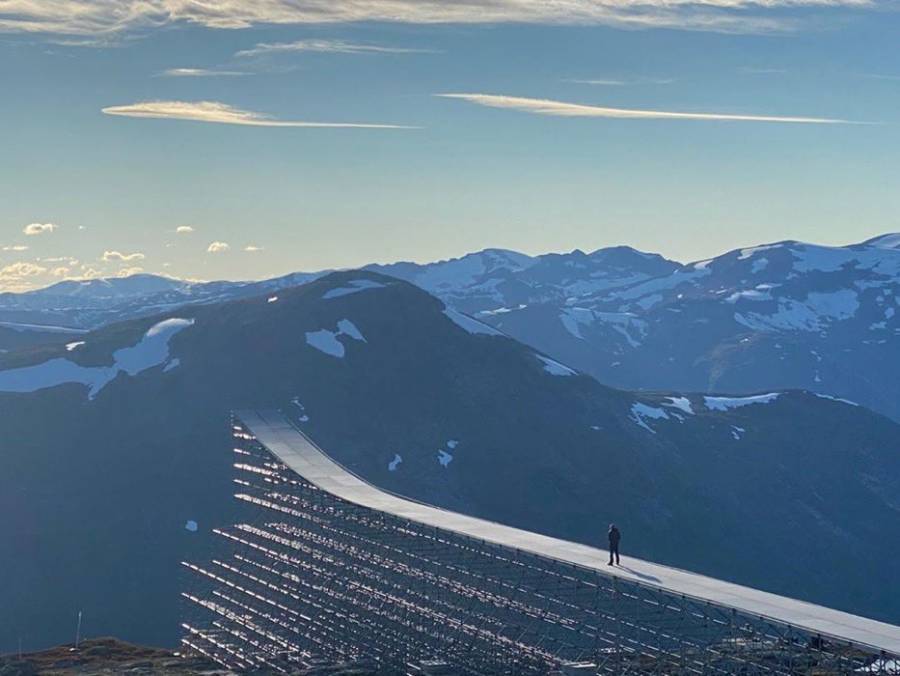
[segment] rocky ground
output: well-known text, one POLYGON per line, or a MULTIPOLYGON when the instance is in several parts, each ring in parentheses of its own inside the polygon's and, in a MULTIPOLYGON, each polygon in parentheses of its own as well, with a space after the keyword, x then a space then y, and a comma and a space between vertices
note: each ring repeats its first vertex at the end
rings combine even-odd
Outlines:
POLYGON ((38 652, 0 657, 0 676, 67 676, 76 674, 80 676, 121 675, 142 676, 152 674, 163 674, 177 676, 191 674, 222 675, 227 674, 208 661, 194 658, 185 658, 169 650, 134 645, 111 638, 99 638, 84 641, 76 651, 69 644, 38 652))
MULTIPOLYGON (((234 673, 222 669, 208 660, 186 656, 170 650, 134 645, 112 638, 98 638, 83 641, 76 651, 71 645, 65 645, 38 652, 13 655, 0 656, 0 676, 147 676, 151 675, 180 676, 194 675, 209 676, 228 676, 234 673)), ((297 674, 308 676, 362 676, 375 673, 369 665, 321 665, 299 670, 297 674)), ((255 676, 265 676, 262 672, 255 676)))

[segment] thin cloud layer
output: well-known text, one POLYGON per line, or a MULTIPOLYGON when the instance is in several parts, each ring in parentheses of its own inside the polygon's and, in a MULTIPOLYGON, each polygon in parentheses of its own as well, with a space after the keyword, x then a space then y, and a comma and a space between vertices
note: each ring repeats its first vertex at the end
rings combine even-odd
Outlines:
POLYGON ((458 99, 483 106, 501 109, 508 109, 540 115, 550 116, 631 119, 656 119, 724 121, 786 123, 805 124, 855 124, 851 121, 828 118, 734 114, 627 109, 577 104, 550 100, 475 93, 448 93, 436 95, 443 98, 458 99))
POLYGON ((337 40, 308 39, 285 43, 259 43, 254 48, 240 51, 234 55, 238 57, 253 57, 272 54, 308 52, 321 53, 356 54, 402 54, 435 53, 431 50, 427 50, 367 44, 360 44, 337 40))
POLYGON ((186 101, 148 101, 137 103, 103 108, 102 112, 108 115, 141 118, 170 119, 222 124, 264 127, 327 128, 392 129, 411 129, 411 127, 400 125, 361 123, 327 122, 313 122, 276 119, 262 113, 240 109, 221 102, 209 101, 190 102, 186 101))
POLYGON ((795 25, 781 10, 808 7, 878 7, 879 0, 677 0, 562 0, 555 2, 542 2, 538 0, 470 0, 462 3, 443 0, 358 0, 351 2, 312 0, 218 0, 214 2, 198 2, 192 0, 4 0, 0 17, 0 32, 35 32, 89 37, 95 40, 120 33, 182 23, 191 23, 219 29, 235 29, 274 24, 290 25, 364 22, 368 21, 425 24, 447 23, 486 24, 490 23, 599 24, 633 28, 661 27, 734 32, 765 32, 789 30, 795 25))

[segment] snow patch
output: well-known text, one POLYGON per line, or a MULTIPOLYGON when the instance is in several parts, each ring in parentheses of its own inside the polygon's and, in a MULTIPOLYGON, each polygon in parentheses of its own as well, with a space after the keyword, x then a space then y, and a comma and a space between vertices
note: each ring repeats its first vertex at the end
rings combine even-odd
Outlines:
POLYGON ((866 243, 868 246, 885 249, 900 249, 900 233, 892 233, 870 240, 866 243))
POLYGON ((197 522, 193 520, 188 520, 185 525, 185 530, 192 532, 197 532, 199 527, 197 522))
POLYGON ((576 338, 582 340, 584 339, 580 329, 583 326, 590 326, 594 321, 595 317, 593 311, 586 308, 573 307, 567 308, 559 315, 561 322, 568 332, 576 338))
POLYGON ((745 397, 712 397, 708 396, 704 397, 704 402, 707 409, 721 411, 726 411, 750 405, 772 403, 780 397, 782 393, 771 393, 767 394, 745 397))
POLYGON ((139 343, 131 347, 119 349, 113 353, 114 365, 107 367, 85 367, 63 358, 54 359, 32 366, 0 371, 0 392, 29 393, 65 384, 79 384, 87 386, 89 398, 93 399, 103 388, 121 373, 134 376, 153 367, 166 363, 169 359, 169 342, 174 335, 195 323, 193 319, 178 319, 172 318, 157 323, 146 332, 139 343))
POLYGON ((65 347, 67 351, 71 352, 80 347, 86 344, 85 341, 77 341, 71 342, 66 344, 65 347))
POLYGON ((271 304, 276 302, 280 299, 279 298, 277 295, 273 296, 272 296, 267 299, 267 303, 271 304))
POLYGON ((853 401, 847 399, 841 398, 831 395, 820 393, 814 393, 816 397, 849 405, 856 407, 860 405, 853 401))
POLYGON ((164 368, 163 373, 167 373, 179 367, 181 362, 179 358, 176 358, 169 361, 164 368))
POLYGON ((334 288, 326 292, 322 297, 325 300, 341 297, 357 293, 368 289, 383 288, 386 286, 382 283, 366 279, 350 280, 347 286, 334 288))
POLYGON ((651 406, 637 401, 631 408, 631 419, 639 426, 651 433, 656 435, 656 431, 649 426, 648 421, 653 420, 668 419, 669 415, 664 409, 651 406))
POLYGON ((554 360, 539 354, 535 353, 535 355, 544 365, 544 370, 549 373, 556 376, 570 376, 577 375, 575 371, 559 363, 554 360))
POLYGON ((477 320, 467 315, 450 308, 445 308, 443 313, 455 324, 469 333, 475 335, 484 335, 499 336, 503 334, 492 327, 477 320))
POLYGON ((743 428, 736 426, 732 426, 731 431, 732 435, 735 440, 740 440, 743 434, 746 430, 743 428))
POLYGON ((778 248, 782 245, 776 244, 771 244, 767 245, 763 245, 749 248, 741 249, 737 260, 746 260, 750 258, 755 254, 759 252, 778 248))
POLYGON ((438 450, 438 461, 442 467, 446 468, 454 460, 454 456, 448 452, 442 449, 438 450))
POLYGON ((118 350, 113 355, 118 369, 132 376, 150 368, 166 362, 169 356, 169 340, 180 331, 194 324, 194 320, 171 318, 156 324, 149 329, 142 340, 135 346, 118 350))
POLYGON ((4 321, 0 323, 0 327, 8 328, 20 332, 33 331, 51 333, 74 334, 87 334, 89 330, 47 325, 11 322, 4 321))
POLYGON ((298 408, 298 422, 308 422, 310 419, 306 411, 305 406, 301 402, 298 396, 296 396, 291 399, 291 404, 298 408))
POLYGON ((804 301, 780 299, 777 311, 771 314, 753 313, 735 313, 734 317, 736 321, 752 329, 762 331, 794 330, 815 331, 822 330, 828 320, 841 321, 852 318, 860 306, 858 294, 851 289, 843 289, 838 291, 822 293, 809 293, 804 301))
POLYGON ((668 397, 669 403, 664 405, 676 408, 690 415, 695 414, 690 401, 687 397, 668 397))
POLYGON ((388 471, 395 472, 403 461, 403 460, 400 454, 395 454, 393 459, 388 463, 388 471))
POLYGON ((670 290, 689 282, 693 282, 699 278, 709 276, 712 271, 706 266, 712 261, 706 261, 697 264, 692 268, 676 270, 669 275, 652 279, 632 287, 624 291, 612 294, 616 298, 620 298, 624 300, 634 300, 663 291, 670 290))
POLYGON ((344 343, 338 339, 342 336, 347 336, 359 342, 367 342, 357 327, 349 319, 341 319, 337 325, 337 331, 332 331, 325 329, 305 333, 306 343, 324 353, 337 358, 344 358, 346 351, 344 343))
POLYGON ((611 328, 623 336, 631 347, 639 347, 646 334, 647 323, 631 313, 625 312, 600 312, 584 308, 572 307, 564 310, 560 315, 560 319, 566 329, 576 338, 582 339, 581 326, 589 326, 597 322, 609 324, 611 328))
POLYGON ((493 316, 511 313, 519 310, 526 309, 528 306, 525 304, 520 304, 515 307, 503 307, 497 308, 493 310, 483 310, 476 313, 480 316, 493 316))
POLYGON ((481 252, 470 254, 461 258, 438 262, 427 266, 415 278, 415 284, 430 291, 457 289, 474 285, 478 279, 491 272, 498 270, 521 271, 535 264, 539 260, 517 252, 499 249, 489 249, 481 252))
POLYGON ((765 301, 772 300, 772 297, 768 290, 752 289, 732 293, 726 300, 726 302, 733 304, 740 300, 759 301, 765 301))

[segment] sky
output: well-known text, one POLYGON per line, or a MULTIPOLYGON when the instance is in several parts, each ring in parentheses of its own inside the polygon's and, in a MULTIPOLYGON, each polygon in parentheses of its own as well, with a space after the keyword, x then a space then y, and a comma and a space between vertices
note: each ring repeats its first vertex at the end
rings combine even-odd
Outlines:
POLYGON ((552 3, 534 0, 266 0, 199 3, 179 0, 0 0, 0 291, 24 291, 66 279, 156 273, 192 279, 256 279, 292 272, 405 260, 436 261, 492 246, 533 254, 625 244, 687 262, 744 246, 787 239, 842 245, 900 229, 900 2, 879 0, 564 0, 552 3))

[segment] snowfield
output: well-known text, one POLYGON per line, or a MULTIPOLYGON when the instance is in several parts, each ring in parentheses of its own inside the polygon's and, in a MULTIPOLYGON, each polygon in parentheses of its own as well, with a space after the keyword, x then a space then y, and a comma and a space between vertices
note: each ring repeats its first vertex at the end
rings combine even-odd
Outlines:
POLYGON ((56 358, 40 364, 0 372, 0 392, 30 393, 66 384, 79 384, 88 388, 88 395, 91 400, 121 373, 134 376, 154 367, 167 363, 166 370, 177 367, 178 359, 169 362, 169 342, 173 336, 193 324, 193 319, 173 319, 160 321, 149 329, 138 344, 131 347, 119 349, 113 353, 114 365, 107 367, 85 367, 63 358, 56 358))
POLYGON ((325 329, 306 333, 305 337, 308 345, 328 355, 338 358, 343 358, 347 352, 344 343, 338 339, 342 336, 347 336, 354 340, 361 342, 368 342, 356 326, 348 318, 338 321, 336 332, 325 329))

